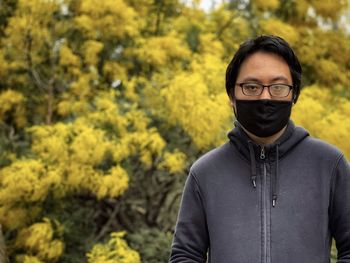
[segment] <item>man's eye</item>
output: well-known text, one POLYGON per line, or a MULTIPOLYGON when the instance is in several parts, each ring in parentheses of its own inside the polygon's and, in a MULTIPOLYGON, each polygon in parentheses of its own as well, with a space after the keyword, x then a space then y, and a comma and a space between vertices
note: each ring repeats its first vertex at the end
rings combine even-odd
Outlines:
POLYGON ((272 90, 277 91, 275 92, 283 91, 289 88, 288 86, 282 84, 280 85, 275 85, 271 86, 272 90))
POLYGON ((253 84, 248 84, 244 85, 244 88, 248 90, 253 90, 251 91, 258 90, 259 89, 259 85, 253 84))
POLYGON ((280 90, 285 88, 285 86, 283 85, 275 85, 271 87, 275 90, 280 90))

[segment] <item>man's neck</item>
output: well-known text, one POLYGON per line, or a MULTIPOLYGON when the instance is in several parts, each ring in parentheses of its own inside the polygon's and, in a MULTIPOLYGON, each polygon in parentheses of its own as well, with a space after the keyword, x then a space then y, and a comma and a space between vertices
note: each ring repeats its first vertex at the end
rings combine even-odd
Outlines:
POLYGON ((275 134, 272 135, 268 137, 259 137, 246 130, 244 127, 242 127, 243 129, 252 140, 258 144, 262 146, 264 146, 269 145, 273 143, 278 139, 281 137, 285 130, 287 126, 285 126, 285 127, 275 134))

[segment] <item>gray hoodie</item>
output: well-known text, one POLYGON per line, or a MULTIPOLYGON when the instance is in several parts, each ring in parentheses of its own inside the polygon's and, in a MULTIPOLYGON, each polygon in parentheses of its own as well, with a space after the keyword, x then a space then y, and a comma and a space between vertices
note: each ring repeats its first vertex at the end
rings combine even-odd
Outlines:
POLYGON ((350 263, 350 167, 342 153, 333 146, 312 137, 301 127, 296 127, 291 120, 284 134, 273 144, 263 148, 251 141, 238 124, 229 134, 229 142, 207 153, 193 164, 186 182, 173 240, 170 262, 205 262, 220 263, 330 263, 331 237, 335 239, 338 251, 338 263, 350 263))

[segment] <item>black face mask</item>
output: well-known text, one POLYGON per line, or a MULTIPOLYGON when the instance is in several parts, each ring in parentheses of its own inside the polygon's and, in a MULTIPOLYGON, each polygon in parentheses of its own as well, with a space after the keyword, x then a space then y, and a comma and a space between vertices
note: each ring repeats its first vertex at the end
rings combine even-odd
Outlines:
POLYGON ((292 105, 292 101, 266 100, 236 100, 236 110, 235 114, 238 121, 244 128, 253 134, 259 137, 268 137, 275 134, 285 127, 289 120, 291 112, 292 105))

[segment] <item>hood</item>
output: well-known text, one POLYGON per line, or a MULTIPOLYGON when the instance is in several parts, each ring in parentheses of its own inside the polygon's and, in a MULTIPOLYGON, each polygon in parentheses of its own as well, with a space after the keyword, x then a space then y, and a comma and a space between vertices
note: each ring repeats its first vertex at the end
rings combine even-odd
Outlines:
MULTIPOLYGON (((280 138, 273 143, 264 147, 267 154, 274 151, 277 145, 279 150, 279 159, 281 159, 291 150, 304 139, 310 135, 306 130, 301 127, 295 126, 294 121, 289 120, 287 127, 285 131, 280 138)), ((243 156, 246 160, 250 161, 251 155, 249 151, 249 144, 252 144, 254 151, 256 160, 260 161, 261 159, 259 158, 261 149, 262 147, 258 144, 254 142, 250 138, 245 132, 238 121, 235 121, 235 128, 228 133, 228 137, 231 143, 235 145, 238 150, 243 156)), ((275 159, 273 155, 271 158, 275 159)))
POLYGON ((276 204, 278 192, 279 169, 278 166, 280 160, 290 151, 302 141, 310 134, 304 129, 295 125, 290 119, 285 131, 280 138, 270 145, 262 146, 252 141, 242 128, 239 122, 235 121, 235 128, 227 134, 230 141, 247 161, 250 162, 251 168, 251 177, 250 179, 254 188, 256 188, 257 166, 257 162, 263 163, 267 160, 275 163, 275 168, 272 174, 272 202, 273 208, 276 204))

